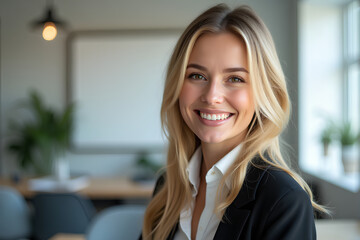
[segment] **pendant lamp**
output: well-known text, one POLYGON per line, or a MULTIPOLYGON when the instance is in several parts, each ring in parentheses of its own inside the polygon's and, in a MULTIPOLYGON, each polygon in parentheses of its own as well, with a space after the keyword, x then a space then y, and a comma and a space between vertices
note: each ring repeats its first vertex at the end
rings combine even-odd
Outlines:
POLYGON ((45 40, 50 41, 54 40, 57 35, 58 29, 59 28, 65 28, 66 25, 64 21, 57 19, 54 15, 55 9, 51 0, 47 0, 47 5, 44 16, 38 20, 37 20, 32 23, 34 29, 35 28, 42 28, 42 36, 45 40))

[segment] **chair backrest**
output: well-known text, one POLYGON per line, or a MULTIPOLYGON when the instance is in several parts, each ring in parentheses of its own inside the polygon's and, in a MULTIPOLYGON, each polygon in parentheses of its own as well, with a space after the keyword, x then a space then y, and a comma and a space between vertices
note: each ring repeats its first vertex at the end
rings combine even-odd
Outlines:
POLYGON ((5 240, 13 239, 17 239, 26 238, 30 236, 31 232, 31 216, 29 208, 23 196, 19 194, 16 190, 10 187, 4 186, 0 186, 0 240, 7 239, 5 240))
POLYGON ((99 213, 94 219, 89 226, 88 230, 86 232, 86 240, 111 240, 118 239, 127 240, 127 239, 131 240, 138 239, 141 233, 141 231, 145 209, 145 206, 135 205, 122 205, 108 208, 99 213))
POLYGON ((86 229, 96 212, 95 208, 89 199, 75 193, 42 193, 36 195, 33 200, 34 210, 35 210, 34 219, 34 237, 38 240, 44 240, 49 238, 58 233, 70 233, 81 234, 85 233, 86 229))

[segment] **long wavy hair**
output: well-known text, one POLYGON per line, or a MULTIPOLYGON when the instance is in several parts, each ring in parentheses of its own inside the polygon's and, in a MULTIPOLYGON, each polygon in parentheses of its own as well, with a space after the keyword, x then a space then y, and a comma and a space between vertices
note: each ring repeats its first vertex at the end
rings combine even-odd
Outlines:
POLYGON ((251 8, 244 6, 232 10, 222 3, 207 10, 193 21, 186 29, 178 41, 169 62, 167 72, 161 111, 161 118, 163 130, 169 142, 165 181, 162 187, 153 198, 149 204, 145 214, 142 236, 144 240, 151 239, 166 239, 178 221, 182 208, 190 204, 192 199, 191 188, 186 171, 190 159, 200 142, 196 135, 191 131, 182 118, 179 107, 179 97, 185 77, 186 68, 191 51, 197 39, 203 34, 229 32, 243 39, 246 45, 250 79, 255 103, 255 111, 253 119, 248 127, 247 134, 242 144, 242 149, 237 158, 222 179, 219 188, 221 190, 225 183, 225 179, 231 175, 231 187, 228 195, 220 201, 218 189, 216 213, 221 216, 236 197, 242 187, 249 164, 257 165, 252 161, 257 154, 265 162, 286 172, 297 181, 302 188, 307 192, 315 209, 327 212, 324 208, 316 203, 309 187, 303 179, 290 168, 282 156, 279 143, 279 135, 288 123, 290 112, 290 103, 285 78, 276 51, 270 32, 262 21, 251 8))

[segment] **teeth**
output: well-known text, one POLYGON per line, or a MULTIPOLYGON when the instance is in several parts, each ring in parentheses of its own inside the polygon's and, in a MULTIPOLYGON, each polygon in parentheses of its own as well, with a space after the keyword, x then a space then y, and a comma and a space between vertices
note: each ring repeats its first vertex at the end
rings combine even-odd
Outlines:
POLYGON ((219 120, 223 120, 227 119, 230 115, 231 114, 208 114, 201 112, 200 113, 201 118, 213 121, 219 120))

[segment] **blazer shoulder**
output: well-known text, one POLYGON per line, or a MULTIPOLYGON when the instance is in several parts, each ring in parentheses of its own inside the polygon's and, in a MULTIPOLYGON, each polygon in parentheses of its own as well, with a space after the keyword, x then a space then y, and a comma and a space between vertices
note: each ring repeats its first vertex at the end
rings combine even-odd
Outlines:
POLYGON ((283 194, 290 191, 293 191, 300 194, 307 194, 305 191, 299 184, 295 179, 286 172, 278 168, 270 166, 265 170, 263 170, 264 174, 260 182, 259 183, 259 190, 264 191, 269 191, 273 194, 271 195, 278 194, 283 194))
POLYGON ((278 209, 280 205, 289 209, 294 208, 298 208, 298 210, 306 208, 313 214, 313 210, 310 198, 308 194, 299 184, 295 179, 286 172, 280 169, 274 167, 270 167, 264 171, 263 176, 259 183, 256 193, 255 199, 264 206, 270 211, 278 209))
POLYGON ((286 172, 284 170, 271 166, 266 169, 267 170, 261 170, 264 171, 264 175, 261 182, 260 181, 261 185, 268 186, 274 185, 277 189, 282 190, 290 189, 297 190, 303 190, 302 188, 296 180, 286 172))
MULTIPOLYGON (((233 203, 237 208, 241 208, 242 206, 247 205, 255 201, 258 202, 264 199, 268 204, 276 202, 280 198, 291 191, 297 194, 304 195, 304 197, 308 197, 307 193, 301 187, 289 174, 284 171, 280 169, 267 164, 260 165, 251 165, 248 169, 243 185, 238 195, 233 203)), ((251 205, 248 206, 251 208, 251 205)))
POLYGON ((269 168, 264 175, 257 192, 258 196, 259 211, 267 213, 261 217, 264 217, 263 234, 261 239, 300 239, 316 239, 316 231, 314 221, 314 212, 310 198, 307 192, 286 172, 276 168, 269 168))

